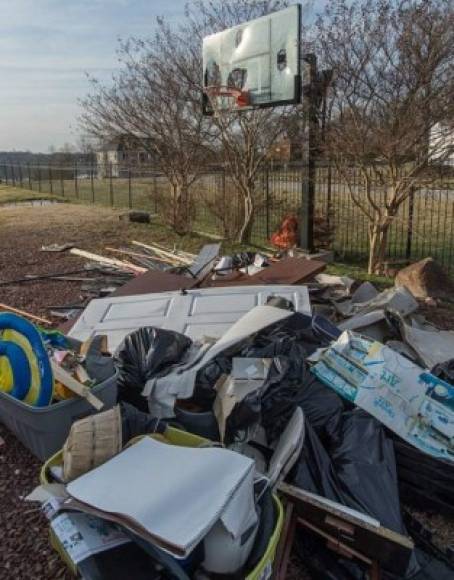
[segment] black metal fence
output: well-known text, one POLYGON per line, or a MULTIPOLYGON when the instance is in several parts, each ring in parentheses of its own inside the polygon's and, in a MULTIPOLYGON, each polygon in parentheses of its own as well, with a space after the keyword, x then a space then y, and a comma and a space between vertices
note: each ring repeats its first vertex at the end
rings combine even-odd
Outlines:
MULTIPOLYGON (((94 165, 65 166, 14 165, 0 165, 0 180, 7 185, 30 189, 35 193, 50 194, 72 200, 121 208, 142 209, 158 214, 164 219, 169 209, 170 186, 165 176, 154 168, 144 166, 136 167, 108 164, 101 167, 94 165)), ((439 167, 434 170, 432 185, 415 188, 410 196, 402 205, 391 227, 388 246, 388 256, 391 261, 413 260, 429 256, 436 258, 450 270, 454 270, 454 172, 452 167, 439 167)), ((364 260, 367 256, 368 242, 366 217, 353 202, 346 183, 329 165, 319 164, 316 171, 315 194, 315 229, 320 240, 345 260, 364 260)), ((253 242, 260 245, 267 241, 286 214, 298 212, 301 205, 303 167, 296 165, 284 167, 264 166, 256 181, 256 208, 253 231, 253 242)), ((227 172, 221 169, 213 169, 201 175, 192 187, 194 203, 193 216, 193 230, 232 238, 241 217, 242 199, 227 172)), ((362 195, 359 176, 356 184, 354 173, 352 182, 358 196, 362 195)), ((378 184, 373 193, 378 200, 383 194, 382 189, 378 184)))

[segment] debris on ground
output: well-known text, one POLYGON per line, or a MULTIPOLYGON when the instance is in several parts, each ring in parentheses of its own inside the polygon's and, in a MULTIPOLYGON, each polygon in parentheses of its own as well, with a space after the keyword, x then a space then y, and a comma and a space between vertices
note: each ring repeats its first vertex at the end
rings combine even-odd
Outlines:
POLYGON ((341 580, 381 573, 384 578, 447 579, 453 576, 454 472, 454 370, 451 327, 434 324, 438 310, 420 298, 444 299, 432 290, 416 294, 397 276, 395 288, 380 290, 349 277, 324 274, 325 261, 289 254, 281 244, 279 255, 266 252, 222 253, 220 243, 205 244, 197 254, 153 242, 111 240, 92 248, 69 232, 67 241, 41 241, 52 260, 51 266, 0 280, 2 287, 32 292, 35 284, 77 284, 79 300, 68 294, 64 303, 48 298, 48 318, 33 313, 9 291, 0 319, 0 460, 8 466, 1 520, 7 533, 1 557, 5 578, 67 578, 62 556, 70 571, 86 578, 208 578, 221 574, 223 578, 263 578, 273 570, 277 578, 331 577, 341 580), (70 319, 64 332, 51 327, 64 318, 70 319), (27 567, 21 554, 30 550, 32 566, 27 567), (18 439, 39 459, 34 460, 18 439))

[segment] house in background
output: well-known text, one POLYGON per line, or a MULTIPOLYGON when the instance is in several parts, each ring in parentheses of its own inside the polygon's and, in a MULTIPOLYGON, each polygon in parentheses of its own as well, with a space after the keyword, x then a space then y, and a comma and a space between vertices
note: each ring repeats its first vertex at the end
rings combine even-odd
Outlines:
POLYGON ((273 144, 268 153, 267 158, 271 165, 284 166, 284 167, 293 162, 301 161, 302 157, 302 144, 295 139, 292 139, 287 136, 273 144))
POLYGON ((106 178, 110 176, 118 178, 121 177, 128 177, 129 170, 132 169, 135 177, 146 169, 150 169, 154 161, 153 156, 144 146, 144 142, 151 141, 136 138, 131 136, 124 135, 111 140, 105 143, 96 153, 98 178, 106 178))

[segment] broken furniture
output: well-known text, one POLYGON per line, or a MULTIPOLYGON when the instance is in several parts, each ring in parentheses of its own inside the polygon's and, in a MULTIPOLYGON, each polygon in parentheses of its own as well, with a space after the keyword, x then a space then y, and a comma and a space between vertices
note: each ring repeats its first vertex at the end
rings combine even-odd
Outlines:
POLYGON ((277 565, 274 576, 275 580, 285 580, 286 576, 290 553, 297 527, 303 528, 302 533, 307 529, 326 541, 327 548, 369 569, 370 580, 380 580, 382 566, 400 576, 405 574, 414 548, 412 540, 387 528, 382 527, 378 521, 350 508, 317 495, 287 484, 280 484, 279 490, 285 501, 285 517, 284 528, 278 550, 277 565))

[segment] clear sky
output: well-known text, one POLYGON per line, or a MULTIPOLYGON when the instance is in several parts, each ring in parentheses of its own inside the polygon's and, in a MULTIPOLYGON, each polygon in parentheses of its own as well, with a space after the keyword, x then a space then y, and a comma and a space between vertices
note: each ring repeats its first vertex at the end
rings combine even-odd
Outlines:
POLYGON ((58 148, 66 142, 75 142, 77 138, 77 127, 76 120, 79 110, 77 99, 85 95, 88 87, 85 71, 101 79, 108 79, 116 66, 117 37, 148 36, 153 29, 156 16, 163 15, 170 19, 178 19, 183 15, 184 0, 0 0, 0 150, 28 150, 46 152, 51 145, 58 148))

